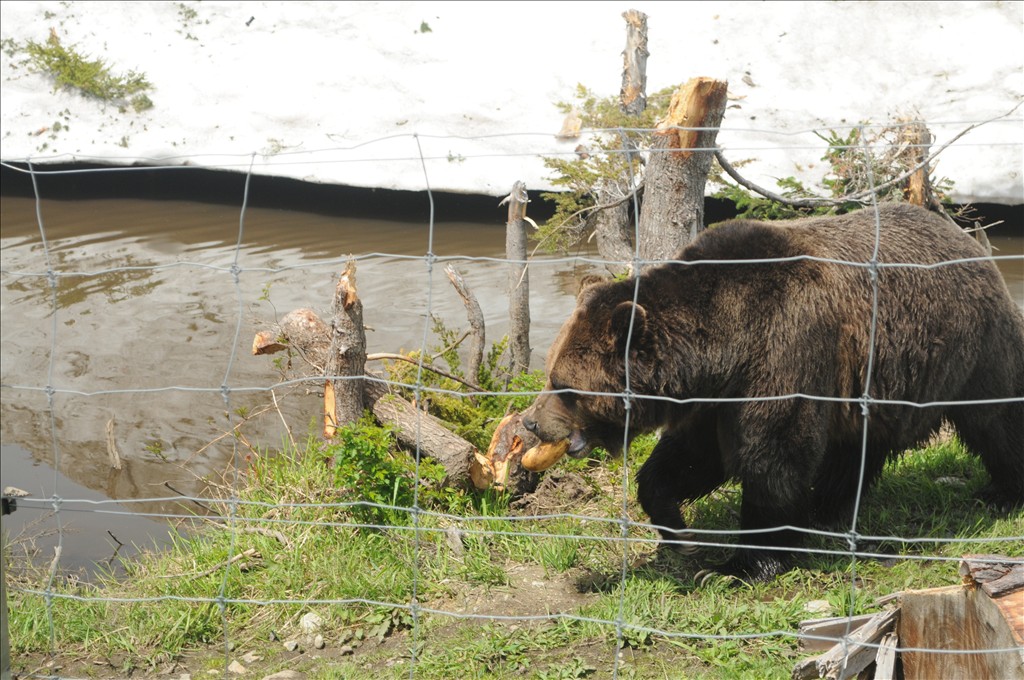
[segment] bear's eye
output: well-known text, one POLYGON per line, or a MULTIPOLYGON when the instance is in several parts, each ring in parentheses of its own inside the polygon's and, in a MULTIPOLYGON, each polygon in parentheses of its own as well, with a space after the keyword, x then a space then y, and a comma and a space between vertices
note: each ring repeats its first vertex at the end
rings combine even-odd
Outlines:
POLYGON ((570 390, 574 389, 567 384, 552 378, 551 383, 552 391, 557 392, 557 397, 567 404, 572 404, 578 395, 574 392, 570 390))

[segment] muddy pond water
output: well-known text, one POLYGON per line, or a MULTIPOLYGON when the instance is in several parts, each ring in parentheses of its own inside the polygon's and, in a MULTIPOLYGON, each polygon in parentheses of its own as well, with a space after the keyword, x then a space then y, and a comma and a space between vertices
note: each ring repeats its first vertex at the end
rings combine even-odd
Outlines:
MULTIPOLYGON (((117 543, 148 542, 166 535, 161 519, 198 510, 172 499, 200 491, 203 477, 219 479, 236 451, 231 438, 221 437, 238 420, 238 409, 255 412, 273 402, 268 389, 282 379, 271 357, 251 355, 253 335, 293 308, 312 307, 327 319, 336 280, 348 254, 356 255, 358 292, 363 302, 369 352, 391 352, 436 347, 440 341, 430 330, 430 314, 454 329, 467 329, 466 310, 442 269, 451 260, 483 308, 488 344, 507 333, 508 264, 503 263, 505 232, 502 212, 495 206, 493 223, 436 222, 431 236, 428 211, 419 223, 343 218, 262 208, 248 208, 239 244, 240 207, 178 201, 123 200, 41 201, 47 244, 44 248, 32 198, 4 197, 0 201, 2 224, 2 485, 27 490, 34 498, 119 499, 119 504, 63 503, 63 565, 74 568, 108 558, 117 543), (55 295, 45 274, 49 265, 60 272, 55 295), (122 469, 111 467, 110 445, 116 447, 122 469), (52 419, 45 386, 54 387, 52 419), (428 267, 428 247, 439 260, 428 267), (221 385, 230 387, 226 404, 221 385)), ((539 368, 548 342, 573 307, 574 278, 589 265, 540 255, 530 269, 533 364, 539 368)), ((293 435, 303 438, 320 408, 314 385, 297 385, 274 390, 280 409, 293 435)), ((54 520, 37 521, 51 509, 24 501, 18 511, 4 520, 15 540, 28 522, 48 560, 54 520)), ((253 445, 278 448, 287 434, 275 408, 245 425, 244 434, 253 445)))
MULTIPOLYGON (((439 340, 429 332, 431 314, 451 328, 467 328, 465 308, 441 270, 451 257, 483 308, 488 344, 507 333, 508 264, 503 263, 505 233, 501 211, 491 223, 437 220, 431 235, 428 218, 403 222, 321 215, 264 208, 248 208, 239 242, 240 207, 175 200, 43 200, 40 206, 47 244, 42 242, 33 198, 0 198, 2 265, 2 391, 0 395, 1 485, 21 488, 37 499, 64 498, 58 520, 45 502, 26 502, 3 522, 16 547, 49 559, 59 531, 63 534, 62 567, 84 570, 131 550, 131 544, 150 545, 167 541, 167 517, 187 516, 199 508, 178 498, 202 491, 204 478, 220 479, 238 450, 224 433, 238 422, 237 409, 255 412, 272 403, 270 390, 280 379, 272 358, 251 355, 252 336, 291 309, 309 306, 326 316, 338 273, 349 253, 357 256, 358 291, 364 305, 370 353, 435 347, 439 340), (45 273, 51 268, 59 272, 55 293, 45 273), (110 448, 116 448, 121 468, 112 468, 110 448), (429 249, 440 259, 431 265, 423 258, 429 249), (54 387, 51 410, 47 386, 54 387)), ((533 365, 540 367, 551 339, 572 308, 577 278, 597 269, 583 259, 538 255, 529 268, 533 365)), ((276 448, 288 437, 283 421, 298 438, 309 431, 321 405, 311 385, 292 385, 274 390, 279 406, 245 424, 244 435, 253 445, 276 448)), ((1024 260, 999 263, 1017 301, 1024 305, 1024 260)), ((1024 253, 1024 238, 993 237, 1000 254, 1024 253)))

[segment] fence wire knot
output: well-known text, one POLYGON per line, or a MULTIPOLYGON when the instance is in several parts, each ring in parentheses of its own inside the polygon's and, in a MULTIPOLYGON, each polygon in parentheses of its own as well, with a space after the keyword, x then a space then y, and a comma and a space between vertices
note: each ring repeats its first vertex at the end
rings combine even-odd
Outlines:
POLYGON ((853 530, 852 530, 844 534, 847 541, 848 549, 852 552, 856 552, 858 545, 858 540, 862 537, 859 533, 853 530))
POLYGON ((869 416, 870 404, 873 403, 873 398, 868 394, 863 394, 859 400, 861 407, 861 415, 866 418, 869 416))

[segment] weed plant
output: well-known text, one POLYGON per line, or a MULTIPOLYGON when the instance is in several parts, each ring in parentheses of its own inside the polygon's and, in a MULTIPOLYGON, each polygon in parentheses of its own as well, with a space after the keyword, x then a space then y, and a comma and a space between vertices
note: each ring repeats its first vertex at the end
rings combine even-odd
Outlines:
POLYGON ((153 87, 144 74, 129 70, 124 75, 115 74, 104 60, 91 58, 79 52, 77 46, 64 46, 53 32, 44 44, 29 40, 24 48, 28 55, 30 65, 52 77, 58 88, 71 88, 100 101, 117 103, 123 107, 130 104, 137 113, 152 108, 153 102, 146 93, 153 87))

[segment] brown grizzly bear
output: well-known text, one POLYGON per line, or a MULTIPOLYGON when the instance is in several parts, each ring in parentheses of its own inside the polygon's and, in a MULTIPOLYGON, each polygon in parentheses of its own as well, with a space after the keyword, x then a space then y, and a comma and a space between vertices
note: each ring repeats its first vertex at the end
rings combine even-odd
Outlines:
POLYGON ((991 473, 991 492, 1001 503, 1020 504, 1024 498, 1024 315, 1011 298, 999 272, 975 240, 934 213, 906 204, 879 207, 880 237, 876 271, 857 264, 873 260, 877 214, 870 208, 845 215, 775 223, 735 220, 708 230, 678 254, 681 261, 652 268, 635 279, 584 286, 574 311, 552 345, 547 358, 548 386, 523 415, 523 424, 546 443, 569 439, 569 452, 580 454, 596 444, 618 452, 640 433, 661 431, 660 440, 638 474, 638 500, 665 541, 691 540, 679 511, 682 503, 705 495, 727 480, 738 480, 742 487, 741 523, 743 548, 718 571, 757 580, 769 579, 788 568, 789 548, 797 546, 800 533, 775 527, 849 526, 861 476, 863 436, 868 437, 863 470, 864 489, 878 476, 887 457, 924 441, 946 417, 991 473), (780 258, 774 262, 721 262, 780 258), (877 324, 872 325, 872 309, 877 303, 877 324), (871 283, 877 272, 877 302, 871 283))

